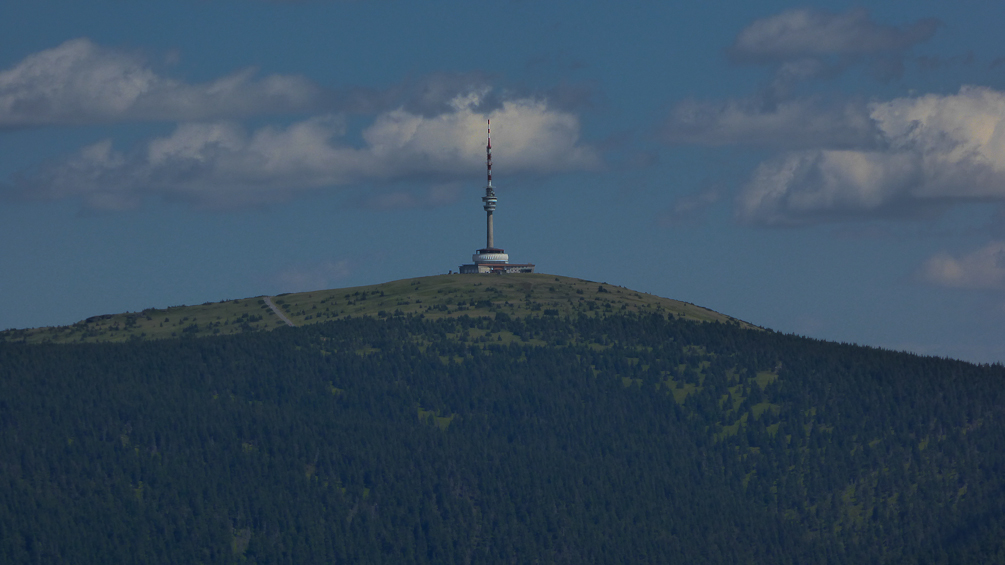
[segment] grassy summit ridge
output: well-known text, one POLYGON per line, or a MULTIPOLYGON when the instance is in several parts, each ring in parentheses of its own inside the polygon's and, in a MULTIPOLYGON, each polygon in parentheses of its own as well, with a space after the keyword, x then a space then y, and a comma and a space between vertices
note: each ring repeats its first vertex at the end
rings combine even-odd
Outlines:
MULTIPOLYGON (((298 326, 360 316, 389 317, 404 315, 421 315, 428 319, 495 316, 500 313, 515 317, 561 316, 581 314, 599 316, 614 313, 655 313, 695 321, 735 321, 745 328, 751 325, 699 306, 588 280, 539 273, 502 275, 440 275, 407 279, 372 285, 277 295, 272 301, 298 326)), ((91 317, 71 325, 0 332, 0 339, 33 343, 111 342, 234 334, 252 331, 267 331, 286 325, 268 308, 262 296, 190 306, 181 306, 91 317)))

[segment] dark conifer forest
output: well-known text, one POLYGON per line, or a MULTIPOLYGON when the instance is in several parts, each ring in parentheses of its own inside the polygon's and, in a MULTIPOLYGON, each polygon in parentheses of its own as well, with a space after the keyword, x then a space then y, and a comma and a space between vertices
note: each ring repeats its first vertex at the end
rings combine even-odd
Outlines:
POLYGON ((1005 369, 742 328, 734 323, 686 321, 654 314, 630 313, 599 317, 544 315, 522 318, 497 316, 430 320, 414 315, 346 319, 259 333, 112 344, 0 344, 0 563, 729 563, 914 564, 1005 563, 1005 404, 1005 369))

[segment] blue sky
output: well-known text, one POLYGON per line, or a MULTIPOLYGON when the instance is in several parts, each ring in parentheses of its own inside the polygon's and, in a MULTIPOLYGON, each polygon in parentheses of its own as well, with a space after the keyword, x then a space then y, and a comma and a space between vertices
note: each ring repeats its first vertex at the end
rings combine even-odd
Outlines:
POLYGON ((983 362, 1005 361, 1005 46, 1000 33, 1005 4, 993 1, 856 3, 588 1, 410 2, 386 0, 275 2, 252 0, 91 1, 37 0, 0 6, 0 328, 66 324, 92 315, 267 294, 367 284, 457 270, 483 242, 484 123, 492 118, 497 242, 515 262, 534 262, 542 272, 587 278, 692 302, 778 331, 983 362))

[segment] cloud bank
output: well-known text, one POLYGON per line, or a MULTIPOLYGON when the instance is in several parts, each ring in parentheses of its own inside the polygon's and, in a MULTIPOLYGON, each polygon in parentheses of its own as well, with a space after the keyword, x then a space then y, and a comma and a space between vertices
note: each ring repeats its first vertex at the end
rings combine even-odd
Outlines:
POLYGON ((940 253, 927 260, 921 270, 922 277, 930 283, 951 288, 990 290, 1005 291, 1005 241, 992 241, 984 247, 961 257, 954 257, 947 253, 940 253))
POLYGON ((31 55, 0 74, 0 130, 144 121, 177 122, 174 132, 122 150, 110 138, 94 143, 68 156, 19 173, 1 187, 9 197, 44 200, 75 198, 91 209, 116 210, 135 208, 148 196, 183 202, 202 208, 223 209, 287 200, 302 192, 336 186, 417 181, 441 187, 423 195, 413 191, 382 190, 361 203, 381 208, 438 205, 455 197, 443 186, 476 175, 483 167, 485 119, 496 120, 497 153, 509 173, 541 174, 599 166, 598 151, 579 143, 579 119, 570 105, 580 104, 582 96, 538 96, 493 90, 489 77, 479 73, 437 73, 407 79, 383 89, 349 87, 338 90, 323 88, 303 77, 288 75, 259 76, 250 68, 197 85, 161 75, 136 53, 104 48, 83 37, 31 55), (248 129, 238 121, 242 117, 284 114, 314 115, 296 122, 248 129), (348 115, 367 116, 371 121, 361 130, 348 131, 348 115))
POLYGON ((722 101, 684 101, 677 104, 659 132, 667 143, 714 146, 741 145, 782 151, 758 165, 735 199, 735 216, 745 224, 790 226, 864 218, 933 217, 957 203, 1005 200, 1005 93, 987 87, 963 86, 956 94, 909 96, 885 101, 816 96, 793 97, 797 85, 831 76, 857 63, 882 64, 901 61, 907 50, 933 36, 940 23, 928 18, 900 27, 877 24, 863 8, 837 14, 811 9, 795 9, 755 21, 740 31, 727 53, 737 63, 773 65, 775 74, 761 90, 749 97, 722 101))
POLYGON ((752 22, 738 34, 727 53, 735 62, 762 64, 803 58, 835 55, 858 56, 888 52, 901 52, 932 37, 939 25, 938 19, 922 19, 902 29, 873 22, 867 10, 858 8, 843 14, 837 14, 811 9, 794 9, 752 22))
POLYGON ((201 84, 190 84, 159 75, 138 55, 101 47, 84 38, 67 41, 57 47, 32 54, 10 69, 0 72, 0 128, 19 128, 52 125, 76 125, 109 122, 154 120, 182 121, 272 113, 305 111, 320 106, 326 97, 322 89, 304 77, 285 75, 256 76, 254 69, 247 69, 201 84))
MULTIPOLYGON (((382 89, 354 86, 337 89, 322 87, 307 78, 296 75, 270 75, 260 77, 254 68, 243 69, 204 83, 192 84, 160 74, 138 53, 99 46, 86 38, 79 38, 28 56, 11 68, 0 72, 0 129, 142 121, 201 121, 262 115, 333 112, 351 114, 375 114, 399 108, 424 117, 432 117, 450 111, 456 98, 472 91, 482 92, 476 110, 486 112, 497 109, 506 98, 524 98, 534 96, 529 93, 502 94, 491 89, 491 76, 477 72, 455 73, 441 72, 406 78, 400 83, 382 89)), ((552 106, 569 109, 589 104, 594 91, 588 85, 562 85, 542 94, 552 106)))
POLYGON ((720 101, 687 100, 677 104, 661 129, 661 136, 667 143, 691 143, 705 145, 747 145, 786 148, 808 147, 851 148, 872 145, 879 137, 865 100, 830 99, 820 96, 793 98, 793 92, 802 84, 839 75, 855 65, 867 63, 878 78, 889 79, 902 73, 905 51, 932 37, 940 23, 933 19, 920 20, 902 29, 873 22, 866 10, 857 8, 841 15, 813 9, 795 9, 754 21, 738 33, 726 54, 734 63, 765 65, 773 67, 773 76, 756 94, 743 98, 720 101))
POLYGON ((852 217, 914 215, 964 202, 997 201, 1005 199, 1005 93, 982 87, 964 87, 956 94, 901 98, 869 104, 869 117, 881 136, 881 147, 873 150, 853 149, 845 150, 815 149, 787 152, 760 165, 737 199, 737 215, 746 222, 771 225, 797 225, 852 217))
POLYGON ((488 91, 481 90, 454 97, 448 110, 429 117, 401 108, 381 113, 362 133, 363 142, 359 147, 345 143, 346 121, 338 115, 317 116, 282 127, 270 126, 251 131, 232 121, 182 123, 170 135, 154 139, 130 151, 117 150, 110 139, 93 144, 62 160, 17 176, 11 190, 21 198, 46 200, 76 198, 92 209, 115 210, 133 208, 150 196, 189 203, 198 208, 223 209, 283 201, 305 191, 334 186, 414 180, 441 182, 469 178, 484 166, 485 119, 493 119, 496 158, 507 175, 522 173, 541 174, 598 167, 601 161, 595 149, 579 143, 579 118, 571 113, 550 109, 545 100, 526 98, 503 101, 494 111, 479 112, 488 91))

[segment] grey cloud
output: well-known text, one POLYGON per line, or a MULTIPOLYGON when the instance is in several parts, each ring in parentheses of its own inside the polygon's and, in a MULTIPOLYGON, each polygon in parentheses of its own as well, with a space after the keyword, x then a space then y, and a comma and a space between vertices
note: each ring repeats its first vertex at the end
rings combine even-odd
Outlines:
POLYGON ((934 255, 925 262, 919 272, 920 278, 932 284, 945 287, 978 290, 992 290, 1005 291, 1005 241, 992 241, 983 247, 962 256, 957 257, 945 252, 934 255))
POLYGON ((189 84, 159 75, 138 55, 101 47, 82 37, 29 56, 10 69, 0 72, 0 128, 14 128, 47 125, 70 125, 135 120, 198 120, 268 113, 303 111, 321 106, 325 99, 325 92, 306 78, 286 75, 257 76, 253 69, 246 69, 203 84, 189 84))
POLYGON ((890 154, 849 150, 811 150, 787 153, 761 164, 737 197, 736 212, 739 219, 747 223, 780 226, 809 224, 863 216, 894 216, 921 210, 906 210, 911 205, 918 207, 923 203, 912 198, 911 189, 924 180, 917 157, 909 153, 890 154))
MULTIPOLYGON (((343 119, 334 115, 318 116, 283 127, 264 127, 251 132, 232 122, 183 123, 169 136, 157 138, 129 152, 116 151, 111 141, 98 142, 62 160, 16 176, 10 191, 19 198, 47 200, 76 198, 89 208, 112 210, 131 208, 152 196, 209 209, 225 209, 286 200, 302 192, 337 186, 412 181, 443 183, 466 178, 483 168, 485 121, 488 117, 500 125, 493 128, 497 158, 510 174, 539 174, 599 167, 600 159, 596 149, 579 143, 579 121, 577 115, 550 109, 545 101, 533 99, 506 100, 492 112, 481 113, 482 100, 476 92, 455 97, 449 110, 430 118, 401 108, 379 114, 362 132, 363 144, 356 148, 341 141, 347 130, 343 119)), ((434 194, 426 204, 436 205, 434 194)))
POLYGON ((771 82, 762 92, 759 96, 768 102, 781 100, 788 98, 797 85, 808 80, 838 75, 844 70, 844 66, 840 64, 828 64, 818 59, 810 58, 802 58, 783 63, 779 65, 771 82))
POLYGON ((414 114, 430 117, 450 111, 457 97, 474 94, 478 97, 477 111, 491 111, 499 107, 502 101, 498 93, 491 88, 492 77, 483 73, 453 73, 439 72, 423 76, 406 78, 399 84, 393 85, 383 90, 360 88, 354 88, 336 95, 338 110, 364 114, 375 113, 393 108, 401 108, 414 114))
POLYGON ((871 103, 869 116, 882 136, 883 144, 872 149, 816 149, 789 152, 761 164, 737 197, 737 216, 745 222, 766 225, 797 225, 863 217, 913 217, 935 214, 959 202, 1005 202, 1005 93, 982 87, 963 87, 958 94, 945 96, 931 95, 871 103))
POLYGON ((244 69, 205 83, 191 84, 159 74, 138 54, 101 47, 84 37, 28 56, 12 68, 0 72, 0 128, 20 128, 50 125, 74 125, 134 121, 201 121, 261 115, 320 112, 373 115, 395 109, 426 117, 433 117, 450 111, 458 98, 478 99, 475 111, 485 113, 498 110, 506 100, 536 96, 557 108, 570 110, 588 104, 594 90, 590 86, 564 84, 539 94, 518 90, 507 92, 492 88, 492 77, 483 73, 436 73, 410 78, 384 88, 352 86, 337 89, 321 87, 305 77, 293 75, 259 76, 255 69, 244 69))
POLYGON ((538 96, 548 101, 551 107, 568 111, 594 108, 607 101, 602 94, 599 86, 593 82, 582 82, 576 83, 562 82, 545 90, 538 96))
MULTIPOLYGON (((727 53, 736 62, 774 65, 773 76, 758 92, 748 97, 721 101, 683 101, 674 108, 660 132, 665 142, 710 145, 744 145, 789 148, 874 148, 883 140, 871 117, 867 104, 861 100, 826 100, 820 96, 804 98, 792 96, 799 86, 809 81, 833 78, 865 60, 876 79, 889 80, 904 72, 904 50, 931 37, 939 23, 934 20, 921 20, 902 29, 873 22, 865 9, 855 9, 841 15, 810 9, 797 9, 754 21, 741 31, 727 53)), ((939 64, 933 60, 924 59, 925 64, 939 64)))
POLYGON ((792 60, 806 57, 837 56, 858 56, 884 53, 901 52, 916 44, 928 40, 940 24, 936 19, 923 19, 903 28, 879 24, 871 20, 867 10, 859 8, 840 14, 804 8, 786 11, 776 15, 754 21, 740 32, 727 52, 730 58, 736 62, 761 64, 792 60))
POLYGON ((572 111, 593 107, 599 90, 596 84, 585 82, 575 83, 563 82, 546 89, 532 89, 518 85, 505 88, 492 88, 493 76, 479 72, 459 73, 446 73, 440 72, 420 77, 410 78, 381 92, 367 91, 371 101, 371 112, 400 107, 409 112, 429 117, 441 114, 452 109, 455 102, 459 97, 477 97, 477 105, 472 109, 483 114, 494 111, 502 107, 506 100, 531 98, 546 102, 551 109, 572 111))
MULTIPOLYGON (((663 141, 713 146, 730 145, 777 148, 787 151, 760 164, 735 198, 735 217, 748 224, 786 226, 869 218, 921 218, 937 216, 954 205, 966 202, 1005 202, 1005 94, 988 88, 964 87, 955 95, 906 97, 888 101, 828 100, 821 97, 792 97, 801 83, 838 76, 850 66, 866 63, 875 77, 884 81, 902 74, 907 50, 932 36, 940 23, 930 18, 899 27, 877 24, 863 8, 837 14, 810 9, 796 9, 755 21, 740 32, 727 53, 737 63, 774 65, 772 80, 753 96, 723 101, 685 101, 678 104, 660 130, 663 141)), ((923 68, 971 64, 973 54, 947 58, 921 57, 912 60, 923 68)))

